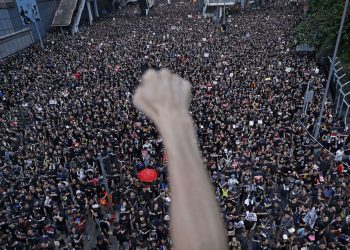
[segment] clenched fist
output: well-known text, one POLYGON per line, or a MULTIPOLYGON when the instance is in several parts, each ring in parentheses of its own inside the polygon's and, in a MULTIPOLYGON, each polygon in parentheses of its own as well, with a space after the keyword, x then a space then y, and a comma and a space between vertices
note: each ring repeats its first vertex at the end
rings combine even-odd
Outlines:
POLYGON ((163 118, 167 120, 167 117, 176 117, 180 115, 186 115, 188 116, 190 100, 190 84, 185 80, 167 70, 156 71, 152 70, 148 70, 144 75, 142 79, 142 83, 137 89, 133 99, 133 103, 138 109, 142 111, 159 126, 163 118))

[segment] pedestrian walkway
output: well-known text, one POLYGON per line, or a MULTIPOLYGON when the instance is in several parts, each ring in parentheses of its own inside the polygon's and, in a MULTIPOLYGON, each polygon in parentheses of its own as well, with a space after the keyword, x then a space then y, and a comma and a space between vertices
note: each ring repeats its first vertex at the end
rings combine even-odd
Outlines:
POLYGON ((78 0, 61 0, 60 4, 55 14, 54 18, 52 22, 52 26, 67 26, 71 24, 71 22, 73 15, 74 11, 76 8, 78 0))

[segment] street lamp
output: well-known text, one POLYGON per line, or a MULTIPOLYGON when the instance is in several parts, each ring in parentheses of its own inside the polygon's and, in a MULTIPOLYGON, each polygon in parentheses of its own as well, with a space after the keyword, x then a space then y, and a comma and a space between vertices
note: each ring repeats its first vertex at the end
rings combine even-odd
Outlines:
POLYGON ((219 9, 219 0, 217 0, 217 22, 219 23, 220 18, 219 9))
POLYGON ((223 17, 223 25, 225 25, 225 21, 226 11, 226 0, 224 0, 224 4, 223 17))

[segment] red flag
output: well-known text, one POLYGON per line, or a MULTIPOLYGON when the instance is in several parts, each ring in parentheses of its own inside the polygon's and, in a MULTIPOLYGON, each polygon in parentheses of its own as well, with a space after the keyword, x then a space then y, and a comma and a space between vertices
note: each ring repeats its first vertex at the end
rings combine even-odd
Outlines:
POLYGON ((80 80, 81 78, 81 74, 80 73, 76 73, 72 75, 74 76, 76 80, 80 80))

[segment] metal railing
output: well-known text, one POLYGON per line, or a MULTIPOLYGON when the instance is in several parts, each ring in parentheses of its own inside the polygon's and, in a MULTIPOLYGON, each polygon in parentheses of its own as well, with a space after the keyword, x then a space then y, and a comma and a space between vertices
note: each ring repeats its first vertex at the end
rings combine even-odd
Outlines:
POLYGON ((345 168, 349 169, 349 164, 343 161, 343 159, 339 160, 335 154, 331 152, 328 148, 324 147, 324 145, 311 134, 306 127, 303 121, 302 121, 298 116, 297 121, 304 129, 308 136, 314 143, 319 145, 322 149, 326 150, 329 155, 331 156, 333 161, 342 163, 345 168))
MULTIPOLYGON (((342 118, 345 124, 346 124, 350 121, 349 117, 350 105, 350 81, 346 80, 347 75, 344 72, 340 62, 337 58, 335 63, 333 71, 332 82, 335 86, 335 96, 334 100, 335 112, 338 118, 342 118)), ((329 60, 331 61, 330 57, 329 60)))

